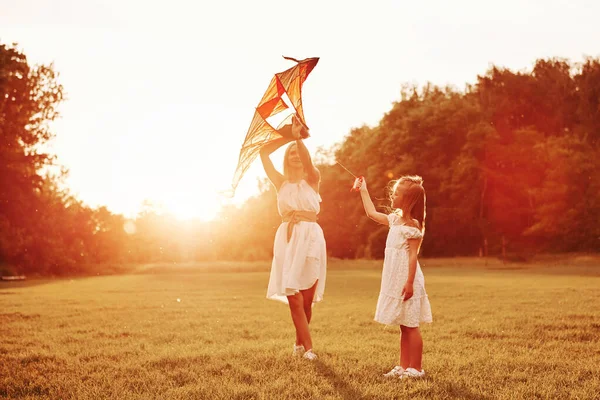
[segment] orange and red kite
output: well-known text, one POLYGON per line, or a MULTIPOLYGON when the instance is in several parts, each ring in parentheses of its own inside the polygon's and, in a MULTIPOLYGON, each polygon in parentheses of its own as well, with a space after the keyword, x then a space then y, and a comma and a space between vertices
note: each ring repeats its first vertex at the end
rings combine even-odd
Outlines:
POLYGON ((283 58, 296 62, 296 65, 282 72, 275 74, 261 100, 256 108, 255 113, 240 151, 238 163, 233 180, 230 195, 234 193, 242 177, 259 153, 261 147, 267 143, 281 136, 286 129, 291 129, 291 117, 295 115, 307 128, 302 103, 302 88, 305 81, 318 62, 320 58, 309 58, 299 61, 289 57, 283 58), (272 127, 274 123, 279 117, 280 121, 277 128, 272 127))

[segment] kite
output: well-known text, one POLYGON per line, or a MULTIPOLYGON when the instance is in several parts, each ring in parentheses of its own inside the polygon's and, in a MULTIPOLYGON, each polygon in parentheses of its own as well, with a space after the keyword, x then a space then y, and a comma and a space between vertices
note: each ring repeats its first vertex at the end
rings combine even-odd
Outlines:
POLYGON ((305 81, 319 61, 319 57, 307 58, 300 61, 286 56, 282 58, 296 62, 296 65, 284 71, 275 74, 258 105, 256 109, 239 154, 238 164, 235 171, 231 190, 226 192, 232 197, 241 179, 259 153, 262 146, 275 139, 291 134, 291 123, 294 116, 307 128, 303 132, 303 138, 308 137, 308 126, 305 120, 302 101, 302 88, 305 81))

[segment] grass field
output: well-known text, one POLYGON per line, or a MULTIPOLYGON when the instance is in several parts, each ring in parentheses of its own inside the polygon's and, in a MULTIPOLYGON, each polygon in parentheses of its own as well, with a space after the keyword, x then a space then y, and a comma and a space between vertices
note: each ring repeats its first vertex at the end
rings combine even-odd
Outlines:
POLYGON ((380 376, 394 366, 398 355, 398 330, 372 321, 380 283, 380 261, 330 261, 324 302, 315 306, 312 327, 317 363, 290 357, 294 333, 287 306, 265 299, 269 263, 236 264, 228 263, 169 266, 144 266, 127 275, 54 280, 30 280, 23 282, 0 282, 0 394, 1 398, 110 399, 357 399, 449 398, 464 399, 600 399, 600 259, 582 257, 574 259, 549 259, 532 264, 504 264, 494 261, 461 259, 421 261, 434 317, 432 325, 423 326, 425 380, 387 381, 380 376))

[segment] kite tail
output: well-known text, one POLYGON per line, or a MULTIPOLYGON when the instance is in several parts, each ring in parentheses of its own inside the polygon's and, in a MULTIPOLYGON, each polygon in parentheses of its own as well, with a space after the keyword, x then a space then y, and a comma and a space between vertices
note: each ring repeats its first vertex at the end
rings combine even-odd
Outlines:
POLYGON ((295 63, 300 63, 300 61, 294 58, 285 56, 282 56, 283 58, 289 60, 297 62, 295 63))

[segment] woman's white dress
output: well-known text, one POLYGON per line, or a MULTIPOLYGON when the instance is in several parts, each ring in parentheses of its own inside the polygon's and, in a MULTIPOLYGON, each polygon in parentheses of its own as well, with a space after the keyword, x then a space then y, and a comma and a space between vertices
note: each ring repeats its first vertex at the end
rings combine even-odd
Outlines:
MULTIPOLYGON (((287 227, 290 222, 282 222, 275 235, 272 264, 266 298, 288 303, 287 296, 297 294, 300 290, 309 289, 318 280, 313 303, 322 301, 325 287, 327 258, 325 237, 318 222, 299 221, 295 224, 289 243, 287 239, 287 227)), ((292 211, 311 211, 319 214, 321 197, 304 179, 296 183, 285 181, 277 194, 278 210, 282 217, 292 211)))

